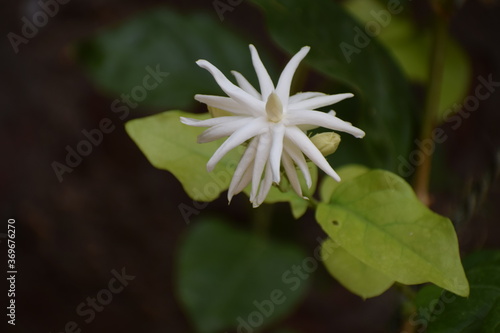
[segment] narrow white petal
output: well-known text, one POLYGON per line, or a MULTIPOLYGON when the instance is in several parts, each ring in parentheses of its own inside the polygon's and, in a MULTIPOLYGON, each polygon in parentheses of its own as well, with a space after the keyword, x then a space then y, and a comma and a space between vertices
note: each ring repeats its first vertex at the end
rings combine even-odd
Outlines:
POLYGON ((257 75, 261 92, 261 96, 263 101, 267 100, 270 93, 274 91, 274 85, 265 67, 262 62, 256 49, 253 45, 249 45, 251 53, 253 65, 257 75))
POLYGON ((241 179, 237 185, 234 190, 234 195, 235 195, 243 191, 248 185, 251 182, 253 173, 253 164, 250 164, 243 174, 241 178, 241 179))
POLYGON ((297 166, 298 166, 305 178, 307 187, 310 188, 312 184, 312 181, 309 169, 306 161, 300 149, 290 140, 286 139, 288 135, 288 128, 286 133, 285 131, 284 150, 290 157, 297 166))
POLYGON ((285 126, 282 124, 276 124, 273 128, 271 147, 269 159, 270 166, 272 171, 273 178, 273 182, 278 183, 280 182, 280 165, 281 157, 283 150, 283 142, 285 130, 285 126))
POLYGON ((250 197, 250 201, 253 202, 257 194, 258 188, 261 181, 263 171, 268 160, 271 147, 271 133, 263 133, 259 138, 259 140, 256 151, 252 180, 252 187, 250 197))
POLYGON ((299 52, 293 56, 284 69, 280 77, 276 88, 276 92, 279 97, 282 101, 285 112, 286 112, 292 79, 295 72, 299 64, 309 51, 310 47, 305 45, 299 52))
POLYGON ((348 133, 358 138, 364 138, 365 132, 360 129, 353 126, 349 123, 342 120, 330 114, 318 111, 310 110, 302 110, 300 111, 296 111, 287 115, 287 122, 288 126, 309 125, 313 125, 344 132, 348 133))
POLYGON ((289 103, 288 108, 291 110, 302 110, 307 109, 311 110, 330 105, 334 104, 343 100, 349 98, 353 97, 354 95, 350 93, 342 93, 344 94, 339 94, 322 96, 318 96, 294 103, 289 103))
POLYGON ((253 163, 255 156, 256 150, 256 146, 258 142, 258 137, 252 140, 243 154, 236 168, 229 186, 228 193, 228 201, 230 202, 233 196, 237 194, 247 186, 251 179, 253 168, 253 163))
POLYGON ((239 103, 247 106, 255 112, 255 114, 264 113, 265 103, 262 101, 257 99, 249 94, 239 87, 235 85, 230 81, 226 77, 220 70, 206 60, 198 60, 197 64, 201 67, 208 70, 212 75, 218 84, 225 93, 234 100, 239 103))
POLYGON ((284 151, 282 155, 282 161, 286 175, 292 187, 297 194, 302 197, 302 190, 300 184, 295 166, 292 160, 286 151, 284 151))
POLYGON ((294 144, 313 162, 328 175, 337 181, 340 181, 340 178, 330 165, 325 158, 321 153, 305 134, 296 127, 288 127, 286 134, 287 138, 294 144))
POLYGON ((209 127, 218 125, 234 121, 238 119, 253 119, 251 118, 239 116, 223 116, 225 117, 220 117, 205 119, 203 120, 190 118, 180 117, 180 121, 184 124, 191 126, 198 127, 209 127))
POLYGON ((262 204, 267 196, 271 187, 272 183, 272 177, 273 179, 271 167, 268 163, 266 166, 264 178, 261 183, 259 188, 259 192, 256 198, 253 202, 253 207, 256 208, 262 204))
POLYGON ((197 143, 205 143, 209 142, 225 137, 229 136, 249 122, 249 118, 243 116, 243 119, 237 119, 233 121, 228 121, 222 124, 216 125, 206 130, 198 136, 197 143))
POLYGON ((260 94, 253 86, 242 74, 236 71, 231 71, 231 72, 235 77, 236 80, 238 84, 243 90, 259 100, 263 100, 260 94))
POLYGON ((198 101, 207 105, 213 107, 233 113, 239 115, 254 115, 254 111, 250 108, 243 106, 232 99, 228 97, 208 95, 203 95, 197 94, 194 98, 198 101))
POLYGON ((207 169, 210 173, 221 158, 231 150, 244 142, 249 139, 257 135, 264 130, 266 130, 265 125, 266 125, 262 118, 258 118, 252 120, 246 125, 235 132, 220 146, 210 159, 207 164, 207 169))
POLYGON ((314 97, 325 96, 326 94, 318 92, 301 92, 289 97, 289 105, 305 100, 309 99, 314 97))

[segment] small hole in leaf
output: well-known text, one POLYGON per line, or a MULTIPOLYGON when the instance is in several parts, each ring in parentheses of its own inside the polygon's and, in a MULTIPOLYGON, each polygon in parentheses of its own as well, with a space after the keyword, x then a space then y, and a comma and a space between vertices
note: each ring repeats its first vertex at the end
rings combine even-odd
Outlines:
POLYGON ((339 226, 340 223, 338 221, 334 220, 333 222, 332 220, 332 224, 335 226, 339 226))

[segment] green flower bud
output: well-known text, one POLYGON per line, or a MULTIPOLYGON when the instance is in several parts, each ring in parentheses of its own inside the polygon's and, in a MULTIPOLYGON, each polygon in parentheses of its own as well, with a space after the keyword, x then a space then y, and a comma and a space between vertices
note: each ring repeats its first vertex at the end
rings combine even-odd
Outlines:
POLYGON ((320 133, 315 135, 310 139, 315 146, 319 149, 323 156, 327 156, 334 153, 337 149, 340 143, 341 139, 340 135, 334 132, 326 132, 320 133))
POLYGON ((213 118, 225 116, 232 116, 235 115, 227 111, 220 109, 214 107, 208 106, 208 110, 210 114, 212 117, 213 118))

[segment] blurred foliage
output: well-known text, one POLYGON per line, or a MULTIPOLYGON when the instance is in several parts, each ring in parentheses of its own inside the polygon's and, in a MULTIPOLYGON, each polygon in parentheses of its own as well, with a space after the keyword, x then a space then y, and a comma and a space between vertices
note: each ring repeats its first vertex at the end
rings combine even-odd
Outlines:
MULTIPOLYGON (((248 42, 224 26, 212 15, 205 13, 180 14, 166 8, 158 8, 127 20, 113 27, 105 28, 97 34, 76 44, 75 49, 77 59, 96 85, 113 96, 128 94, 137 86, 142 86, 144 78, 148 73, 146 67, 157 68, 170 74, 157 88, 147 91, 147 96, 140 104, 158 108, 173 108, 188 109, 196 103, 193 98, 196 93, 213 94, 220 94, 221 91, 214 82, 210 74, 196 66, 195 61, 199 59, 207 59, 225 72, 235 69, 247 76, 254 73, 248 50, 248 42)), ((272 65, 268 62, 268 68, 272 74, 272 65)), ((261 56, 266 59, 265 52, 261 52, 261 56)))
POLYGON ((269 241, 255 234, 237 230, 218 220, 203 219, 191 226, 179 252, 176 282, 180 299, 196 328, 197 332, 205 333, 220 332, 225 329, 238 327, 239 332, 251 332, 258 327, 259 330, 290 313, 303 297, 309 286, 309 273, 304 262, 307 257, 297 246, 269 241), (300 267, 300 274, 295 267, 300 267))
POLYGON ((500 332, 500 250, 483 250, 472 254, 466 257, 463 262, 466 274, 470 283, 470 296, 466 298, 458 298, 441 288, 432 285, 422 288, 419 292, 416 299, 417 314, 413 319, 413 324, 422 326, 429 333, 444 333, 467 332, 496 333, 500 332))
MULTIPOLYGON (((432 34, 431 27, 420 27, 413 21, 408 8, 410 4, 400 6, 402 13, 392 14, 388 11, 387 2, 374 0, 350 0, 343 3, 347 10, 360 21, 365 24, 369 22, 380 25, 380 32, 376 37, 394 56, 409 79, 423 85, 429 81, 431 53, 432 45, 432 34)), ((449 115, 451 110, 456 112, 460 109, 453 105, 462 101, 468 90, 472 72, 469 60, 466 54, 459 44, 451 36, 446 40, 444 70, 441 85, 441 95, 437 119, 440 123, 449 115)))
POLYGON ((396 158, 400 155, 407 156, 410 148, 410 140, 413 136, 413 126, 414 104, 411 98, 409 86, 398 66, 376 39, 367 36, 364 47, 358 44, 359 24, 340 6, 333 1, 321 0, 310 2, 295 0, 253 0, 265 13, 271 35, 275 41, 289 53, 292 54, 305 45, 311 46, 311 52, 305 60, 311 67, 330 78, 347 85, 355 95, 362 99, 362 106, 357 113, 357 118, 354 123, 366 132, 366 137, 354 147, 345 148, 341 150, 354 155, 350 162, 362 163, 371 166, 395 171, 398 163, 396 158), (357 49, 351 53, 342 48, 342 44, 349 50, 357 49))

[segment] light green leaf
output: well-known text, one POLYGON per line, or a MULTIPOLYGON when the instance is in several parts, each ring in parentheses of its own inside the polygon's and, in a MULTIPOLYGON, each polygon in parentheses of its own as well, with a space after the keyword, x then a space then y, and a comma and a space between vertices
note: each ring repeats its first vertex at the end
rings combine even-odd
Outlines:
POLYGON ((228 188, 232 175, 241 155, 238 149, 231 151, 220 161, 212 172, 206 171, 206 164, 216 149, 220 146, 224 139, 202 144, 197 143, 197 136, 205 129, 185 125, 180 122, 180 117, 185 117, 197 119, 205 119, 209 117, 208 113, 199 115, 180 111, 168 111, 156 115, 133 120, 126 123, 126 131, 153 165, 157 168, 169 171, 180 181, 185 191, 193 199, 199 201, 212 201, 228 188))
POLYGON ((415 324, 427 329, 427 333, 473 333, 477 332, 486 333, 500 333, 500 250, 484 250, 468 256, 464 260, 464 267, 470 283, 470 296, 466 298, 458 298, 454 295, 435 286, 427 286, 421 289, 417 295, 416 300, 417 313, 413 320, 415 324))
MULTIPOLYGON (((182 14, 168 8, 154 8, 112 27, 107 28, 75 45, 75 51, 78 62, 83 65, 92 81, 99 87, 123 101, 116 106, 123 107, 147 105, 163 109, 172 108, 187 109, 198 103, 192 98, 196 94, 208 94, 223 95, 211 75, 196 65, 195 61, 199 59, 207 59, 228 75, 230 70, 237 70, 251 80, 255 77, 248 47, 248 42, 235 33, 226 25, 221 25, 214 13, 198 13, 182 14), (162 77, 160 82, 151 77, 148 67, 155 71, 157 66, 161 72, 169 73, 167 77, 162 77), (124 103, 123 94, 131 100, 131 104, 124 103)), ((272 62, 267 61, 265 49, 258 50, 265 61, 268 70, 273 72, 272 62)))
MULTIPOLYGON (((357 143, 356 149, 344 150, 341 145, 337 154, 352 153, 357 157, 361 156, 370 157, 371 166, 394 170, 398 167, 397 155, 408 156, 412 135, 412 119, 414 104, 412 100, 408 83, 397 65, 392 58, 376 39, 368 38, 365 47, 357 48, 354 41, 359 39, 357 31, 361 25, 352 18, 341 6, 330 0, 303 1, 299 0, 252 0, 264 11, 271 34, 274 40, 291 55, 305 45, 311 46, 311 50, 304 61, 320 73, 347 86, 355 95, 354 101, 357 107, 350 112, 352 118, 348 120, 365 131, 367 136, 357 143), (363 150, 363 154, 358 153, 363 150)), ((343 118, 343 114, 338 115, 343 118)))
POLYGON ((321 253, 322 259, 329 273, 336 279, 346 288, 355 294, 365 299, 377 296, 384 292, 392 286, 395 281, 376 269, 367 265, 350 254, 331 239, 327 239, 322 243, 321 253))
MULTIPOLYGON (((380 41, 394 56, 410 79, 423 84, 427 83, 429 79, 432 44, 432 32, 430 28, 423 29, 418 27, 406 10, 398 14, 391 15, 387 10, 386 2, 381 2, 374 0, 350 0, 343 3, 346 8, 363 23, 374 22, 381 25, 380 33, 377 37, 380 41)), ((443 78, 441 84, 441 94, 438 121, 443 121, 455 103, 461 103, 468 90, 472 72, 469 58, 463 49, 450 35, 446 42, 443 78)), ((410 5, 402 3, 401 8, 407 9, 410 5)))
POLYGON ((190 228, 189 233, 180 248, 176 282, 180 298, 197 331, 203 333, 222 332, 226 329, 240 327, 238 331, 243 332, 259 330, 289 313, 303 297, 309 285, 309 280, 301 278, 292 271, 293 267, 301 264, 307 256, 295 246, 265 241, 255 235, 236 230, 226 224, 212 220, 199 221, 199 222, 190 228))
POLYGON ((321 201, 329 202, 332 195, 335 190, 341 183, 355 178, 371 170, 365 166, 359 165, 354 165, 350 164, 342 167, 337 170, 337 172, 341 179, 341 182, 336 182, 333 178, 329 177, 324 177, 321 183, 319 193, 320 191, 320 195, 321 201))
POLYGON ((403 179, 387 171, 374 170, 347 181, 341 182, 332 195, 329 203, 320 203, 316 213, 317 220, 328 235, 348 252, 368 266, 375 267, 388 277, 404 284, 417 284, 429 281, 462 296, 468 296, 469 288, 460 260, 457 238, 452 224, 450 220, 432 212, 417 199, 411 188, 403 179))

